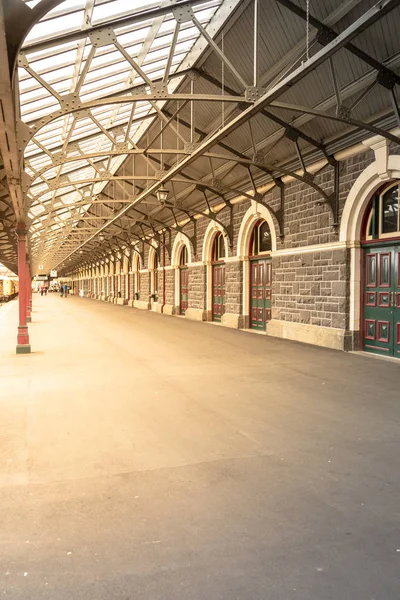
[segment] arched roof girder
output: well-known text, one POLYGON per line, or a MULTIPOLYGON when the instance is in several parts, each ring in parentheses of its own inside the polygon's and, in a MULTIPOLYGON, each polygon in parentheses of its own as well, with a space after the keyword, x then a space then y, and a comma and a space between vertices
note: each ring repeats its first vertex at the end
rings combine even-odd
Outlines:
MULTIPOLYGON (((190 151, 184 148, 137 148, 127 149, 129 150, 116 149, 107 151, 91 153, 54 159, 52 163, 47 165, 40 170, 36 172, 30 181, 30 186, 34 185, 37 179, 41 178, 47 171, 52 169, 56 166, 61 166, 67 164, 84 160, 99 158, 107 158, 111 156, 129 156, 133 155, 150 157, 153 155, 190 155, 190 151)), ((205 157, 234 162, 243 162, 243 160, 234 156, 230 156, 213 152, 206 152, 204 155, 205 157)), ((257 164, 250 159, 249 158, 249 164, 257 164)))
POLYGON ((128 104, 135 102, 143 101, 148 102, 153 105, 159 101, 182 101, 205 102, 232 103, 236 104, 241 103, 248 105, 252 103, 244 96, 232 96, 216 94, 203 94, 171 93, 157 93, 153 94, 144 94, 132 96, 119 96, 80 103, 79 100, 72 99, 65 102, 64 107, 48 116, 41 119, 39 123, 30 127, 21 121, 17 125, 18 140, 20 152, 23 153, 28 144, 42 128, 62 117, 101 106, 128 104))

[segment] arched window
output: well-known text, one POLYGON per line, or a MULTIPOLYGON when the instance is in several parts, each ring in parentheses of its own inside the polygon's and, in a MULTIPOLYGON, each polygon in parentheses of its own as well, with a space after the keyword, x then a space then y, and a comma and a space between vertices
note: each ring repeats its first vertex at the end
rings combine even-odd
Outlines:
POLYGON ((371 202, 366 212, 366 217, 364 231, 364 239, 369 240, 394 237, 400 237, 399 206, 399 184, 395 183, 377 193, 371 202))
POLYGON ((212 262, 217 262, 222 260, 225 256, 225 248, 224 239, 222 233, 218 232, 214 238, 212 252, 212 262))
POLYGON ((250 255, 255 256, 261 253, 270 252, 272 249, 272 245, 271 234, 269 226, 267 222, 263 220, 259 220, 256 224, 254 228, 250 243, 250 255))
POLYGON ((134 295, 134 299, 139 299, 140 289, 140 271, 139 273, 140 266, 140 262, 139 255, 135 252, 134 251, 133 258, 133 263, 134 285, 134 290, 133 288, 134 295))
POLYGON ((183 245, 181 250, 180 257, 179 266, 183 267, 187 265, 188 261, 188 251, 186 245, 183 245))

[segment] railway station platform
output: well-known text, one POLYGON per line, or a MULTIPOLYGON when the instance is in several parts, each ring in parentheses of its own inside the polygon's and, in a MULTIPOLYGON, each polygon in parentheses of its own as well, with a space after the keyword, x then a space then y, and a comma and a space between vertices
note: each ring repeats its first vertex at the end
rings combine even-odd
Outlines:
POLYGON ((196 600, 215 599, 322 600, 382 598, 399 599, 400 546, 398 512, 400 458, 398 438, 400 415, 398 363, 325 349, 85 299, 50 294, 43 298, 35 294, 30 332, 32 354, 15 355, 16 301, 0 309, 0 509, 0 597, 22 600, 110 600, 196 600))

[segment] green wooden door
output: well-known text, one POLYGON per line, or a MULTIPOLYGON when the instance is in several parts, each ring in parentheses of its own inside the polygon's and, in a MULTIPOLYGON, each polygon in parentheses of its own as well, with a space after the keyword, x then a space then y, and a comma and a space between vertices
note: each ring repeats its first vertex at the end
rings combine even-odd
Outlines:
POLYGON ((250 328, 258 330, 266 330, 266 324, 271 318, 271 296, 272 274, 271 259, 251 260, 250 267, 250 328))
POLYGON ((221 318, 225 311, 225 264, 215 264, 212 268, 212 292, 213 296, 212 301, 212 317, 213 321, 220 322, 221 318))
POLYGON ((362 329, 362 346, 364 351, 390 356, 400 357, 400 246, 389 246, 384 246, 365 249, 364 254, 364 283, 362 329))

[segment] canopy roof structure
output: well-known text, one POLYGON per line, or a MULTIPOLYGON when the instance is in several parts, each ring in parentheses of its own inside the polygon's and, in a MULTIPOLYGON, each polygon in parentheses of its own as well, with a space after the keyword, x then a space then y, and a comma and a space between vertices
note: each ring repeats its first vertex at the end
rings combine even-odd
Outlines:
POLYGON ((15 271, 15 224, 24 220, 28 225, 32 273, 57 269, 63 274, 102 257, 107 251, 123 250, 163 231, 177 229, 200 214, 217 220, 216 205, 228 206, 232 198, 245 194, 262 199, 259 189, 267 183, 282 188, 282 177, 289 175, 316 189, 338 219, 338 188, 329 194, 317 185, 307 167, 318 160, 338 170, 335 153, 376 133, 399 145, 400 117, 396 93, 400 77, 400 43, 396 25, 400 18, 399 0, 322 0, 308 3, 304 0, 130 0, 27 0, 19 17, 28 24, 23 42, 18 49, 8 33, 15 16, 3 0, 4 25, 14 93, 2 99, 9 140, 0 135, 0 147, 5 163, 0 198, 0 259, 15 271), (10 103, 13 107, 14 132, 10 123, 10 103))

